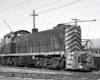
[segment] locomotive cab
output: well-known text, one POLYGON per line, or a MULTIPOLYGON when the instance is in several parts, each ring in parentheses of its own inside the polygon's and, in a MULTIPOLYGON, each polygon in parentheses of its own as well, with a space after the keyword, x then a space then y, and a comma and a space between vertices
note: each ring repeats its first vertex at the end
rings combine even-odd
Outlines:
POLYGON ((5 35, 4 37, 4 41, 3 44, 4 42, 3 48, 3 52, 2 53, 6 54, 15 53, 16 51, 15 52, 16 48, 16 37, 22 36, 28 34, 30 34, 30 32, 23 30, 18 30, 20 31, 12 32, 11 32, 5 35))

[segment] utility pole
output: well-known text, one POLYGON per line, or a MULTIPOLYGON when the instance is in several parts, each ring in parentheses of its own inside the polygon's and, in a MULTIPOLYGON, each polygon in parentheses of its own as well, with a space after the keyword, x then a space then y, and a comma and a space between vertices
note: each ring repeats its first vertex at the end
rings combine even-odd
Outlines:
MULTIPOLYGON (((79 19, 75 18, 76 19, 71 19, 75 21, 75 26, 77 26, 77 22, 91 22, 89 21, 93 22, 91 21, 97 21, 95 19, 93 20, 86 20, 80 21, 79 19)), ((70 23, 71 23, 71 22, 70 21, 70 23)), ((72 21, 72 23, 73 23, 73 22, 72 21)))
POLYGON ((66 25, 70 23, 75 23, 75 26, 77 26, 77 23, 80 22, 91 22, 89 21, 93 22, 91 21, 96 21, 96 19, 92 20, 82 20, 82 21, 76 18, 71 20, 74 20, 74 22, 63 23, 66 25))
POLYGON ((77 22, 80 20, 76 18, 75 19, 71 19, 75 21, 75 26, 77 26, 77 22))
POLYGON ((5 22, 7 26, 8 26, 11 31, 12 32, 13 32, 11 28, 5 21, 6 20, 3 20, 4 24, 5 22))
POLYGON ((29 14, 32 16, 33 16, 33 29, 35 29, 35 16, 39 16, 36 14, 35 15, 35 10, 33 10, 33 14, 29 14))

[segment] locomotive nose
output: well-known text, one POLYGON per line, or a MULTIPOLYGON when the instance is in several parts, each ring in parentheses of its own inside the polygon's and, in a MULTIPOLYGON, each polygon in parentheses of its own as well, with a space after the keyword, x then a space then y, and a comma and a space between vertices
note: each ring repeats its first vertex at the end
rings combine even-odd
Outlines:
POLYGON ((81 49, 81 28, 78 26, 74 27, 76 26, 69 25, 66 25, 65 34, 65 50, 68 51, 80 51, 81 49))

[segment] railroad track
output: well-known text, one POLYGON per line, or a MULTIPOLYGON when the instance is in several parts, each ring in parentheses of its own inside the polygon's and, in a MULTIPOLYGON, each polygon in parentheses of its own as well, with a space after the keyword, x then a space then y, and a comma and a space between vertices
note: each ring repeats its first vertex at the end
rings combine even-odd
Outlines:
POLYGON ((72 72, 60 70, 56 70, 42 69, 35 68, 21 67, 13 67, 5 66, 3 67, 4 66, 0 67, 0 72, 11 72, 24 73, 35 73, 48 74, 58 74, 71 75, 75 75, 71 73, 72 72))
MULTIPOLYGON (((29 79, 27 80, 41 79, 41 78, 44 79, 57 79, 55 80, 59 79, 60 80, 60 79, 64 80, 68 79, 66 80, 100 80, 100 71, 96 72, 98 71, 88 72, 80 72, 70 71, 72 72, 68 71, 64 71, 60 70, 62 71, 56 70, 42 69, 35 68, 21 67, 14 67, 4 66, 0 66, 0 76, 1 74, 2 73, 7 74, 7 78, 8 76, 13 77, 19 78, 17 79, 21 80, 25 80, 29 79), (22 79, 18 79, 20 78, 24 78, 22 79)), ((13 80, 12 78, 11 80, 13 80)))

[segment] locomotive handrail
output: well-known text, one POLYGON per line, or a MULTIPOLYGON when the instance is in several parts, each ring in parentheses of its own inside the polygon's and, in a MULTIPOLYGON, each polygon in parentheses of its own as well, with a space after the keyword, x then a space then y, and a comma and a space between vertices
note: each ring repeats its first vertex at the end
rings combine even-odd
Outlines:
POLYGON ((60 55, 65 54, 64 51, 56 51, 55 53, 53 52, 45 52, 35 53, 37 52, 33 53, 19 53, 15 54, 17 53, 7 54, 0 54, 0 56, 30 56, 43 55, 51 55, 55 54, 53 55, 59 54, 60 55))
POLYGON ((90 39, 81 39, 84 40, 84 41, 81 42, 87 42, 85 43, 84 47, 86 47, 86 50, 90 49, 89 50, 92 49, 94 52, 95 47, 93 43, 90 39), (90 42, 90 45, 92 44, 92 47, 90 46, 90 48, 87 48, 88 47, 88 42, 90 42), (93 47, 93 48, 92 48, 93 47))

